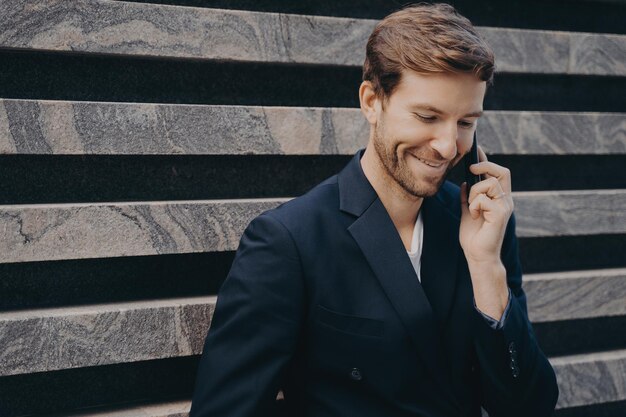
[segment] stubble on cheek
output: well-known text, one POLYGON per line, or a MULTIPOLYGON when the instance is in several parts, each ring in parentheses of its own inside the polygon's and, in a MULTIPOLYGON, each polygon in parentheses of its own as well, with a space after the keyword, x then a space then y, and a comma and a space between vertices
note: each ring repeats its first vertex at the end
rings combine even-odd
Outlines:
POLYGON ((417 197, 430 197, 435 195, 447 177, 449 172, 453 168, 452 163, 448 165, 442 174, 438 175, 429 175, 420 171, 420 166, 421 162, 418 162, 413 153, 404 152, 398 165, 397 176, 402 187, 410 194, 417 197), (411 164, 416 164, 418 172, 415 171, 411 164))
MULTIPOLYGON (((381 167, 387 174, 385 180, 391 187, 398 186, 407 193, 415 197, 429 197, 435 194, 443 183, 453 165, 450 163, 444 172, 441 176, 426 176, 414 171, 410 164, 419 164, 406 148, 400 148, 401 144, 391 138, 385 137, 383 124, 382 123, 375 128, 374 147, 377 154, 381 167)), ((415 149, 413 154, 419 155, 418 149, 415 149)), ((430 156, 426 159, 432 159, 430 156)))

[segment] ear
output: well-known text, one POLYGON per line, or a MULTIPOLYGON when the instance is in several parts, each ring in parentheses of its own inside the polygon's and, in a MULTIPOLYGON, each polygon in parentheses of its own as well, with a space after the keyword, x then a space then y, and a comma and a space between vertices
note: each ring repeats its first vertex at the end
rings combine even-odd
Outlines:
POLYGON ((381 108, 379 99, 375 95, 372 83, 369 81, 363 81, 360 86, 359 91, 360 107, 363 114, 368 121, 371 126, 376 124, 380 108, 381 108))

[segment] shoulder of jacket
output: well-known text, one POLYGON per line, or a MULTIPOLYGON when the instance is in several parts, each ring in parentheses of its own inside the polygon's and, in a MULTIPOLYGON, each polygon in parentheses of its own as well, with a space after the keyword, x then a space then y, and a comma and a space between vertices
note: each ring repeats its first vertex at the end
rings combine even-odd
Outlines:
POLYGON ((314 218, 320 213, 335 209, 339 210, 339 205, 337 175, 334 175, 316 186, 301 196, 292 199, 275 208, 262 213, 268 215, 283 224, 286 228, 290 229, 292 225, 301 223, 309 219, 314 218))

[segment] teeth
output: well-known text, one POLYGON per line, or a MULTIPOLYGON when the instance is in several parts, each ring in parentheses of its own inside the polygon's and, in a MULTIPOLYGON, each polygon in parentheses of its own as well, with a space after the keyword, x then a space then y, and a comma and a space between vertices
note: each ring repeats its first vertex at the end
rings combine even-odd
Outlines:
POLYGON ((434 165, 424 160, 419 158, 416 158, 419 160, 429 166, 434 167, 440 167, 441 165, 442 164, 434 165))

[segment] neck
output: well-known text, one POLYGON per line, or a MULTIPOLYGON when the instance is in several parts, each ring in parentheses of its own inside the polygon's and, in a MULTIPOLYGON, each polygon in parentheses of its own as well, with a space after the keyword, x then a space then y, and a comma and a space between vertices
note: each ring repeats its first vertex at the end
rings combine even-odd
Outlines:
POLYGON ((383 166, 371 143, 366 149, 361 159, 361 166, 366 177, 376 192, 397 229, 401 234, 404 229, 412 230, 424 198, 414 196, 406 192, 400 185, 396 183, 383 166))

